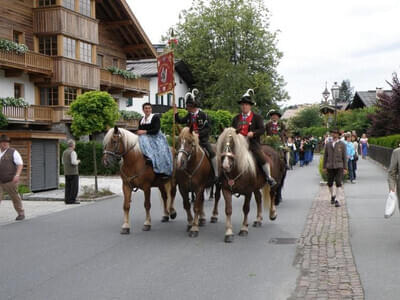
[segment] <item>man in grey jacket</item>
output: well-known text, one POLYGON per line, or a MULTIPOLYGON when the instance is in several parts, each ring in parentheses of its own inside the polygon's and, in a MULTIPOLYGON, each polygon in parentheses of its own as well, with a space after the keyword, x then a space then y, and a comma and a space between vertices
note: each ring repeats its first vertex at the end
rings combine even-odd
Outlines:
POLYGON ((395 149, 394 149, 391 156, 391 162, 388 171, 388 178, 389 190, 392 192, 396 192, 397 194, 398 199, 400 199, 400 195, 399 186, 400 184, 399 179, 400 159, 400 147, 395 149))
POLYGON ((339 140, 339 132, 336 128, 331 130, 332 140, 325 145, 323 163, 323 168, 324 172, 327 172, 328 182, 327 184, 330 192, 331 198, 331 204, 335 204, 335 207, 340 207, 339 201, 335 198, 338 192, 342 186, 343 176, 347 171, 347 152, 345 144, 339 140), (334 180, 336 184, 336 191, 334 192, 333 188, 333 184, 334 180))
POLYGON ((65 184, 65 198, 64 200, 66 204, 79 204, 80 202, 76 200, 78 194, 79 186, 79 177, 78 166, 81 161, 77 159, 77 155, 75 151, 75 143, 73 140, 69 140, 67 144, 68 144, 68 148, 63 152, 62 158, 62 162, 64 166, 65 184))

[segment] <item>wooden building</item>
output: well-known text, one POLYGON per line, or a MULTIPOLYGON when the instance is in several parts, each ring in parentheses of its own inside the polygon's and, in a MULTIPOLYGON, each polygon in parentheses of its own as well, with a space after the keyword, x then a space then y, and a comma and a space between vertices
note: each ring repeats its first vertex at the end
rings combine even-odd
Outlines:
MULTIPOLYGON (((149 40, 125 0, 0 0, 0 75, 0 98, 10 97, 23 98, 29 103, 30 107, 3 107, 3 113, 8 119, 9 124, 7 130, 0 131, 8 133, 13 140, 12 145, 25 154, 23 182, 34 190, 54 188, 54 184, 32 185, 32 177, 36 170, 32 169, 32 162, 40 150, 57 148, 56 161, 48 171, 44 161, 43 171, 53 175, 58 174, 58 141, 65 138, 69 131, 70 117, 66 114, 68 107, 80 94, 90 90, 106 90, 120 103, 124 103, 131 97, 143 97, 149 93, 149 78, 127 79, 108 70, 109 66, 126 71, 126 60, 154 59, 157 55, 149 40), (27 45, 28 51, 21 53, 7 49, 4 42, 27 45)), ((53 159, 51 155, 46 155, 44 160, 53 159)), ((120 122, 120 126, 130 126, 126 123, 120 122)))

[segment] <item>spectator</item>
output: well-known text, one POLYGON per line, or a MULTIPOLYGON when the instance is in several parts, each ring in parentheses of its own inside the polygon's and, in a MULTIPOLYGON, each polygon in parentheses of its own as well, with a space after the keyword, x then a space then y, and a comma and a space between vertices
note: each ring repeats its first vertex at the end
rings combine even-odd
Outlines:
POLYGON ((348 166, 349 178, 351 183, 355 183, 354 177, 353 162, 355 156, 355 152, 353 143, 351 141, 351 133, 346 133, 345 138, 346 149, 347 155, 347 162, 348 166))
POLYGON ((363 133, 361 138, 360 141, 360 152, 362 156, 363 159, 365 159, 368 154, 368 147, 369 149, 368 139, 365 133, 363 133))
POLYGON ((65 204, 80 204, 80 202, 76 200, 78 194, 79 186, 79 175, 78 166, 81 161, 77 159, 77 155, 75 151, 75 141, 69 140, 67 143, 68 147, 63 153, 62 158, 62 162, 64 166, 65 184, 65 204))
POLYGON ((354 130, 353 132, 352 137, 351 141, 352 139, 353 146, 355 151, 355 155, 353 161, 353 177, 355 181, 356 179, 356 174, 358 158, 358 152, 359 146, 358 141, 357 143, 358 138, 354 130))

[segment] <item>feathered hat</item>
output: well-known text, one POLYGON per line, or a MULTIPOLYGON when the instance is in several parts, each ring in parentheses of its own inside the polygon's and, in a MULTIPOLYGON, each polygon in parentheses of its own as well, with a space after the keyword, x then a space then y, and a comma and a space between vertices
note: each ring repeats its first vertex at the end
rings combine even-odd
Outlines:
POLYGON ((282 115, 279 110, 273 109, 272 109, 268 112, 267 116, 270 117, 275 114, 276 116, 277 114, 280 118, 282 115))
POLYGON ((238 104, 245 103, 247 103, 251 105, 255 105, 256 104, 252 99, 253 94, 254 96, 254 90, 252 89, 248 89, 245 94, 241 97, 240 101, 238 101, 238 104))

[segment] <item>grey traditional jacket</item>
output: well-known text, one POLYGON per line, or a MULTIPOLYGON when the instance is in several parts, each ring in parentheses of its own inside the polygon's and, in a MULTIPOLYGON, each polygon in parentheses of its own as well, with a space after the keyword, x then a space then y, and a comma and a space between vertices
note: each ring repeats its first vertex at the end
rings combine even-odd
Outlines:
POLYGON ((333 146, 333 142, 328 142, 325 146, 323 164, 323 168, 326 169, 347 169, 347 152, 346 145, 342 142, 338 140, 335 144, 334 148, 333 146))
POLYGON ((392 153, 390 166, 388 170, 388 179, 389 189, 397 192, 398 199, 400 200, 400 193, 399 189, 400 185, 399 177, 400 165, 400 147, 395 149, 392 153))

